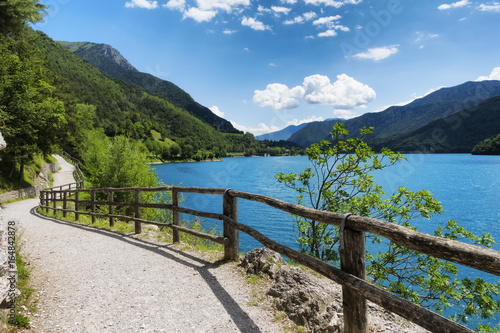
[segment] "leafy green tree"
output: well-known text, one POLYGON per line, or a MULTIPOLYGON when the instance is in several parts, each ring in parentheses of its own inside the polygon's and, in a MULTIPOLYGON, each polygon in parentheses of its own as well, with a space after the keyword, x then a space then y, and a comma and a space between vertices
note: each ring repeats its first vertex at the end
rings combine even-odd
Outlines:
POLYGON ((61 126, 66 123, 64 104, 57 98, 53 96, 55 88, 46 81, 44 77, 45 69, 42 62, 36 56, 36 50, 32 49, 31 45, 33 41, 26 29, 18 31, 15 35, 0 35, 0 116, 3 135, 8 145, 5 151, 6 159, 12 163, 11 176, 15 167, 19 164, 19 180, 24 179, 24 165, 33 160, 36 154, 48 154, 52 152, 61 126))
POLYGON ((155 174, 147 164, 147 156, 136 143, 125 137, 119 136, 110 139, 101 131, 95 130, 87 133, 87 137, 80 149, 80 156, 82 157, 83 169, 87 175, 87 178, 94 188, 117 187, 149 187, 158 186, 159 182, 155 174))
POLYGON ((40 4, 40 0, 5 0, 0 2, 0 33, 11 32, 16 32, 24 28, 26 22, 30 22, 35 23, 43 20, 47 6, 40 4))
MULTIPOLYGON (((405 160, 403 156, 388 149, 383 149, 378 155, 363 140, 364 136, 371 134, 373 129, 362 128, 359 138, 349 138, 349 133, 341 123, 335 124, 331 141, 324 140, 307 148, 307 154, 312 165, 298 174, 285 174, 281 173, 275 176, 279 182, 298 192, 297 202, 319 210, 353 214, 381 219, 416 230, 409 222, 416 217, 430 218, 433 214, 442 213, 442 207, 429 191, 423 190, 415 192, 401 186, 394 194, 387 196, 381 185, 375 184, 372 173, 405 160)), ((464 279, 452 278, 459 273, 457 266, 424 254, 401 247, 377 237, 370 236, 374 243, 384 243, 384 250, 376 255, 367 253, 368 264, 367 271, 373 282, 400 296, 441 313, 449 306, 456 305, 462 307, 464 311, 453 318, 466 323, 470 316, 490 317, 500 310, 500 303, 495 297, 500 293, 500 285, 487 283, 480 279, 464 279)), ((301 251, 338 266, 340 258, 336 247, 339 241, 339 228, 296 216, 296 226, 297 240, 301 251)), ((490 247, 494 243, 489 233, 479 237, 471 233, 453 221, 449 221, 446 227, 437 229, 435 234, 440 237, 465 240, 490 247)))

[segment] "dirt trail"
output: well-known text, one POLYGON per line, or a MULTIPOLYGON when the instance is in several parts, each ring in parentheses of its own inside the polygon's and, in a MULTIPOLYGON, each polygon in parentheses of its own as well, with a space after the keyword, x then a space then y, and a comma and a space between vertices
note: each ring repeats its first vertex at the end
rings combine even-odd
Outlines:
MULTIPOLYGON (((196 255, 179 251, 170 245, 160 245, 147 241, 139 240, 130 235, 124 235, 46 218, 35 213, 35 208, 38 204, 38 199, 24 200, 3 206, 3 216, 6 221, 17 221, 25 243, 23 251, 29 258, 32 269, 32 278, 37 290, 36 296, 39 300, 39 312, 31 316, 32 332, 237 332, 280 332, 279 328, 270 315, 258 307, 247 305, 251 300, 251 288, 240 275, 235 274, 232 264, 219 265, 196 255)), ((58 158, 62 169, 54 175, 54 184, 58 186, 73 181, 71 165, 58 158)))

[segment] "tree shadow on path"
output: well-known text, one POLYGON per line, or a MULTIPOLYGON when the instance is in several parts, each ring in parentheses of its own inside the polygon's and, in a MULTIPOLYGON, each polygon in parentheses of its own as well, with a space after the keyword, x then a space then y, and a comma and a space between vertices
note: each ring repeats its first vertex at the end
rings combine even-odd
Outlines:
POLYGON ((72 222, 64 221, 44 216, 35 211, 37 207, 33 207, 29 212, 38 218, 62 225, 79 229, 87 232, 91 232, 108 237, 113 238, 162 256, 168 259, 191 268, 198 272, 228 313, 235 324, 241 332, 258 333, 262 332, 253 320, 240 306, 224 288, 213 274, 208 270, 212 268, 216 268, 226 261, 220 260, 213 263, 199 258, 173 248, 172 244, 164 245, 157 244, 136 238, 128 234, 124 234, 109 230, 72 222), (197 262, 199 265, 192 263, 197 262))

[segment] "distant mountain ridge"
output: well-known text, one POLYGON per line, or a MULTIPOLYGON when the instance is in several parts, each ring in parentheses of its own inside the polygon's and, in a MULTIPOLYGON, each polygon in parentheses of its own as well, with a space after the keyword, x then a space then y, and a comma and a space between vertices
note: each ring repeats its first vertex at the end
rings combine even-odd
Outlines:
POLYGON ((230 122, 216 115, 209 109, 199 104, 186 92, 173 83, 156 77, 150 74, 140 72, 127 61, 119 52, 111 46, 106 44, 99 44, 87 42, 58 42, 76 55, 85 60, 105 73, 111 76, 129 83, 137 85, 145 89, 151 94, 164 97, 181 108, 183 108, 196 117, 220 131, 234 133, 240 133, 230 122))
POLYGON ((411 131, 389 137, 374 139, 369 142, 371 146, 378 150, 384 147, 388 147, 394 150, 406 153, 471 153, 475 146, 480 142, 499 133, 500 131, 500 95, 487 100, 475 106, 457 112, 442 118, 437 119, 423 126, 411 131))
MULTIPOLYGON (((403 106, 392 106, 383 111, 375 113, 367 113, 355 118, 347 120, 342 120, 352 135, 357 136, 360 128, 373 126, 376 132, 367 139, 380 139, 390 137, 415 130, 436 120, 450 115, 454 113, 477 105, 493 97, 500 96, 500 81, 482 81, 480 82, 468 82, 454 87, 444 88, 438 90, 403 106)), ((326 120, 328 121, 310 123, 302 129, 293 134, 288 140, 296 143, 303 147, 307 147, 314 143, 328 138, 333 126, 338 120, 326 120)))
POLYGON ((269 140, 274 141, 287 140, 295 133, 303 128, 308 124, 306 123, 299 125, 291 125, 281 130, 274 132, 263 134, 255 137, 258 141, 269 140))

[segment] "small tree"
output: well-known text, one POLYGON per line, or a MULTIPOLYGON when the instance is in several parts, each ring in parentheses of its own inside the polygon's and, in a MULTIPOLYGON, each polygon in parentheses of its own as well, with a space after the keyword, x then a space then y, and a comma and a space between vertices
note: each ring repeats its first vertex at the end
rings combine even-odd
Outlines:
MULTIPOLYGON (((331 141, 324 140, 307 148, 307 154, 312 165, 298 174, 287 174, 279 173, 276 177, 279 182, 298 192, 297 202, 319 210, 353 214, 381 219, 416 230, 410 223, 413 218, 420 216, 428 219, 434 214, 442 213, 442 207, 429 191, 423 190, 415 193, 401 186, 394 194, 387 196, 382 187, 373 181, 373 172, 386 168, 405 160, 403 156, 388 149, 384 149, 377 155, 362 138, 373 132, 373 128, 365 128, 361 129, 359 138, 348 138, 349 133, 341 123, 334 125, 331 141)), ((470 316, 478 315, 484 318, 490 317, 500 310, 500 304, 494 297, 500 293, 499 284, 489 284, 480 279, 452 279, 458 272, 457 266, 424 254, 404 248, 385 240, 385 250, 374 256, 368 253, 367 271, 373 282, 417 304, 431 308, 440 313, 446 308, 453 305, 461 306, 465 312, 453 318, 466 323, 470 316)), ((336 246, 339 240, 339 228, 316 221, 295 216, 297 224, 296 237, 301 251, 338 266, 339 256, 336 246)), ((474 235, 450 220, 445 228, 440 228, 434 233, 438 236, 454 239, 468 239, 472 242, 490 247, 493 243, 490 233, 479 237, 474 235)), ((381 243, 382 238, 371 236, 372 242, 381 243)))

